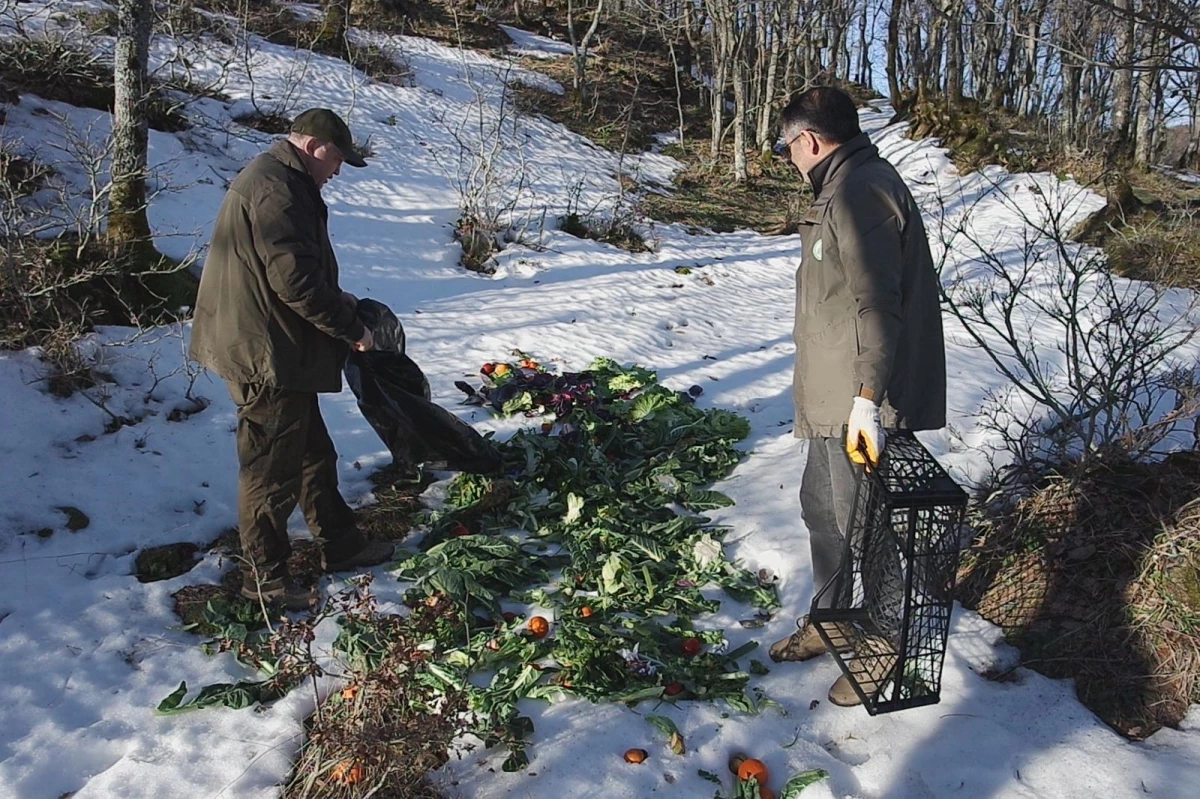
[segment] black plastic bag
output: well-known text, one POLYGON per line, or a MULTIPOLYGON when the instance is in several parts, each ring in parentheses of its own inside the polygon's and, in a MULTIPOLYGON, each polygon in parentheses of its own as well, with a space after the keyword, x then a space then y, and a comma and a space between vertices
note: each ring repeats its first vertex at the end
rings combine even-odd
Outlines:
POLYGON ((468 424, 431 401, 429 383, 417 364, 406 355, 404 331, 397 317, 386 305, 370 299, 360 299, 357 310, 358 318, 371 330, 375 344, 374 349, 364 353, 353 351, 349 354, 344 372, 364 416, 391 452, 396 463, 403 471, 411 472, 419 463, 431 468, 486 474, 497 472, 501 467, 501 458, 495 446, 468 424))

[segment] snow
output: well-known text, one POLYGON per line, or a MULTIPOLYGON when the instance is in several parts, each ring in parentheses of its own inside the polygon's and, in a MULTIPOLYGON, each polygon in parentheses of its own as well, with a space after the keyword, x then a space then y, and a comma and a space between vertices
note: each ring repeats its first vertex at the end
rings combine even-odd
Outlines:
POLYGON ((1183 182, 1195 185, 1200 185, 1200 172, 1196 172, 1187 170, 1174 169, 1163 166, 1159 166, 1155 168, 1165 174, 1183 182))
POLYGON ((513 40, 513 45, 508 46, 509 51, 519 55, 532 57, 545 60, 551 60, 573 54, 569 42, 564 42, 505 25, 498 26, 513 40))
MULTIPOLYGON (((345 290, 389 303, 405 323, 411 354, 428 374, 435 399, 485 430, 511 431, 516 425, 458 405, 453 381, 517 347, 572 370, 601 354, 654 367, 669 386, 703 386, 702 403, 738 410, 751 420, 750 456, 720 488, 738 502, 713 517, 734 527, 727 553, 780 575, 784 609, 762 630, 743 630, 732 604, 702 623, 727 630, 732 647, 754 638, 764 646, 789 632, 811 598, 807 535, 797 513, 804 444, 791 438, 791 332, 799 239, 743 232, 694 236, 673 225, 655 224, 656 251, 635 255, 553 230, 577 186, 585 206, 613 203, 621 171, 664 186, 681 165, 658 153, 621 158, 544 119, 501 117, 500 80, 546 81, 507 62, 409 37, 390 38, 416 75, 414 87, 372 84, 343 62, 258 42, 250 71, 236 64, 225 75, 230 104, 208 101, 188 109, 201 125, 179 137, 152 132, 150 160, 167 190, 154 200, 150 218, 163 250, 174 255, 204 246, 227 180, 269 140, 230 121, 269 94, 291 111, 321 105, 338 109, 378 152, 369 169, 348 169, 326 189, 345 290), (472 275, 457 266, 458 138, 484 151, 498 134, 517 145, 501 155, 502 190, 520 193, 514 224, 548 207, 546 230, 499 254, 495 276, 472 275)), ((138 421, 107 434, 107 413, 78 394, 66 400, 49 396, 36 352, 0 354, 0 592, 0 792, 15 797, 250 797, 278 795, 314 700, 301 689, 262 711, 212 710, 160 719, 151 710, 184 679, 193 687, 246 676, 230 657, 207 658, 171 611, 170 594, 185 584, 215 581, 226 565, 212 555, 186 576, 144 585, 130 575, 138 548, 180 541, 206 543, 236 523, 236 468, 231 401, 216 376, 197 375, 192 393, 210 402, 203 412, 171 422, 171 410, 192 408, 184 356, 188 326, 147 330, 102 329, 85 346, 110 381, 89 392, 114 414, 138 421), (78 507, 90 518, 88 528, 70 533, 60 506, 78 507)), ((998 629, 959 607, 955 613, 940 705, 876 717, 830 706, 824 694, 839 672, 831 659, 776 666, 755 682, 786 709, 752 717, 696 702, 665 708, 527 703, 536 726, 527 774, 500 773, 501 752, 465 752, 438 776, 448 797, 582 797, 709 796, 715 788, 696 771, 723 773, 730 750, 758 752, 776 777, 819 766, 832 774, 805 797, 1192 797, 1200 774, 1200 713, 1138 745, 1126 742, 1078 703, 1071 684, 1018 668, 1015 683, 990 682, 978 673, 1017 659, 998 629), (688 756, 675 758, 640 715, 650 711, 672 717, 688 742, 688 756), (645 766, 626 765, 619 754, 635 744, 652 752, 645 766)), ((971 207, 978 240, 1010 248, 1038 210, 1037 192, 1061 196, 1073 220, 1103 205, 1103 199, 1049 175, 1009 175, 998 169, 964 179, 933 142, 908 140, 883 111, 862 117, 882 152, 899 167, 928 212, 931 237, 941 201, 952 216, 971 207)), ((972 417, 987 390, 1004 387, 1002 379, 947 318, 950 428, 922 439, 963 483, 983 476, 988 441, 972 417)), ((391 460, 347 391, 320 400, 340 457, 343 492, 357 502, 370 502, 368 474, 391 460)), ((9 110, 4 140, 47 152, 68 127, 102 137, 108 116, 26 96, 9 110)), ((196 74, 219 77, 230 48, 214 39, 193 66, 196 74)), ((946 255, 946 274, 970 278, 978 253, 961 241, 946 255)), ((383 573, 375 585, 383 601, 396 603, 404 587, 383 573)), ((562 44, 510 30, 521 50, 562 44)), ((154 50, 161 64, 171 48, 159 41, 154 50)), ((297 514, 293 533, 307 536, 297 514)), ((317 644, 329 647, 328 625, 317 644)))

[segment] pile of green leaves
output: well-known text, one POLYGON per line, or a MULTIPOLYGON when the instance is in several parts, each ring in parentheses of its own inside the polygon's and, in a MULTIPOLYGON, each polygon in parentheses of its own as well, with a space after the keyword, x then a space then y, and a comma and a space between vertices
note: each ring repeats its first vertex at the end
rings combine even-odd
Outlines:
POLYGON ((205 686, 192 699, 187 699, 188 687, 185 681, 158 705, 156 712, 161 715, 173 715, 216 706, 238 709, 280 698, 299 683, 300 679, 275 641, 276 631, 268 629, 260 608, 247 600, 221 596, 206 603, 200 619, 182 628, 211 636, 202 646, 209 656, 231 651, 241 665, 259 675, 260 679, 239 680, 235 683, 218 683, 205 686))
POLYGON ((398 578, 414 582, 405 597, 409 604, 450 599, 461 609, 465 623, 459 639, 436 642, 446 653, 439 664, 446 689, 465 692, 478 721, 476 733, 489 745, 506 744, 511 751, 505 770, 523 769, 531 721, 517 713, 518 700, 573 693, 595 702, 721 700, 739 711, 758 712, 770 702, 756 691, 747 694, 750 673, 738 663, 756 644, 729 653, 721 630, 695 630, 692 621, 719 608, 713 589, 764 610, 778 606, 774 587, 724 557, 720 540, 728 531, 699 514, 734 504, 730 498, 705 486, 726 476, 742 458, 735 445, 750 433, 746 420, 729 411, 698 409, 691 394, 662 387, 653 371, 599 358, 585 372, 562 375, 551 385, 532 374, 523 390, 520 373, 505 373, 506 400, 491 403, 495 411, 523 413, 559 404, 560 414, 540 427, 522 430, 500 446, 505 465, 503 478, 462 474, 451 484, 444 509, 428 515, 429 533, 419 551, 399 563, 398 578), (504 602, 538 606, 551 623, 551 634, 539 639, 522 617, 504 611, 504 602), (557 402, 569 390, 570 403, 557 402))
MULTIPOLYGON (((420 549, 397 564, 397 578, 413 583, 404 596, 410 607, 448 609, 423 628, 425 661, 410 676, 433 695, 465 699, 475 733, 488 747, 507 746, 506 771, 523 769, 533 721, 518 713, 518 701, 574 694, 595 702, 722 700, 734 709, 755 714, 773 703, 758 690, 747 691, 751 674, 766 673, 756 660, 747 671, 739 663, 757 644, 728 651, 722 631, 695 629, 693 620, 720 607, 715 590, 765 611, 779 605, 774 586, 724 557, 720 539, 729 531, 699 514, 734 504, 730 498, 705 486, 726 476, 742 458, 735 445, 749 434, 748 422, 730 411, 698 409, 693 392, 677 392, 659 384, 653 371, 600 358, 585 372, 552 376, 533 361, 507 369, 490 385, 505 392, 488 400, 498 414, 557 412, 540 427, 522 430, 501 445, 503 478, 463 474, 450 485, 444 509, 426 515, 428 532, 420 549), (550 621, 549 635, 534 635, 525 617, 504 609, 505 605, 537 605, 550 621)), ((342 599, 301 620, 281 619, 268 630, 260 608, 240 601, 210 604, 196 630, 213 637, 205 647, 211 654, 230 651, 261 678, 208 686, 188 701, 185 682, 159 705, 159 713, 178 713, 215 705, 237 708, 271 700, 324 673, 312 656, 313 629, 324 619, 336 615, 342 628, 334 647, 354 674, 372 674, 413 628, 403 618, 360 612, 352 599, 342 599)), ((664 717, 655 716, 680 754, 685 743, 664 717)))

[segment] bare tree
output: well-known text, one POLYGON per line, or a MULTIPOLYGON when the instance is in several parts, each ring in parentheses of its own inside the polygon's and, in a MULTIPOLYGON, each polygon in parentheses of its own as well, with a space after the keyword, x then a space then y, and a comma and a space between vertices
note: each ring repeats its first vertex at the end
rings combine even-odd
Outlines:
POLYGON ((589 48, 599 26, 604 6, 604 0, 597 0, 592 15, 591 23, 581 39, 577 36, 575 20, 576 16, 576 9, 575 0, 567 0, 567 17, 568 29, 572 50, 572 56, 574 69, 573 78, 573 90, 576 101, 581 103, 586 93, 586 64, 589 48))
POLYGON ((113 116, 112 188, 109 199, 108 238, 113 245, 122 248, 150 241, 150 231, 147 217, 145 176, 147 163, 148 125, 145 107, 149 93, 148 78, 149 45, 152 20, 152 0, 119 0, 114 69, 115 102, 113 116))

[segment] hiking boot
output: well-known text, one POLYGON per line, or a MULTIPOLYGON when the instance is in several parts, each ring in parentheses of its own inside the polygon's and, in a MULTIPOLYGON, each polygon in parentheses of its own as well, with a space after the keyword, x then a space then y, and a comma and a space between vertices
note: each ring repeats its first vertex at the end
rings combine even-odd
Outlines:
MULTIPOLYGON (((827 652, 827 648, 816 627, 809 623, 807 615, 797 621, 798 631, 774 643, 768 651, 771 658, 774 662, 792 661, 804 661, 818 656, 827 652)), ((854 633, 851 625, 839 623, 826 624, 826 631, 832 638, 836 651, 843 651, 850 648, 854 633)))
POLYGON ((306 586, 286 578, 269 581, 259 586, 243 585, 240 593, 242 597, 256 603, 261 602, 269 606, 281 606, 289 611, 298 612, 310 610, 316 606, 320 597, 319 590, 313 586, 306 586))
MULTIPOLYGON (((897 660, 886 640, 875 636, 864 639, 858 651, 866 657, 858 662, 862 670, 855 670, 855 677, 862 691, 869 696, 876 694, 884 685, 897 660)), ((842 707, 850 707, 862 704, 862 700, 854 689, 848 677, 844 674, 829 688, 828 699, 832 704, 842 707)))
POLYGON ((356 553, 338 561, 327 562, 325 571, 330 573, 350 570, 378 565, 391 559, 394 555, 395 547, 393 543, 376 541, 367 543, 363 548, 356 553))

